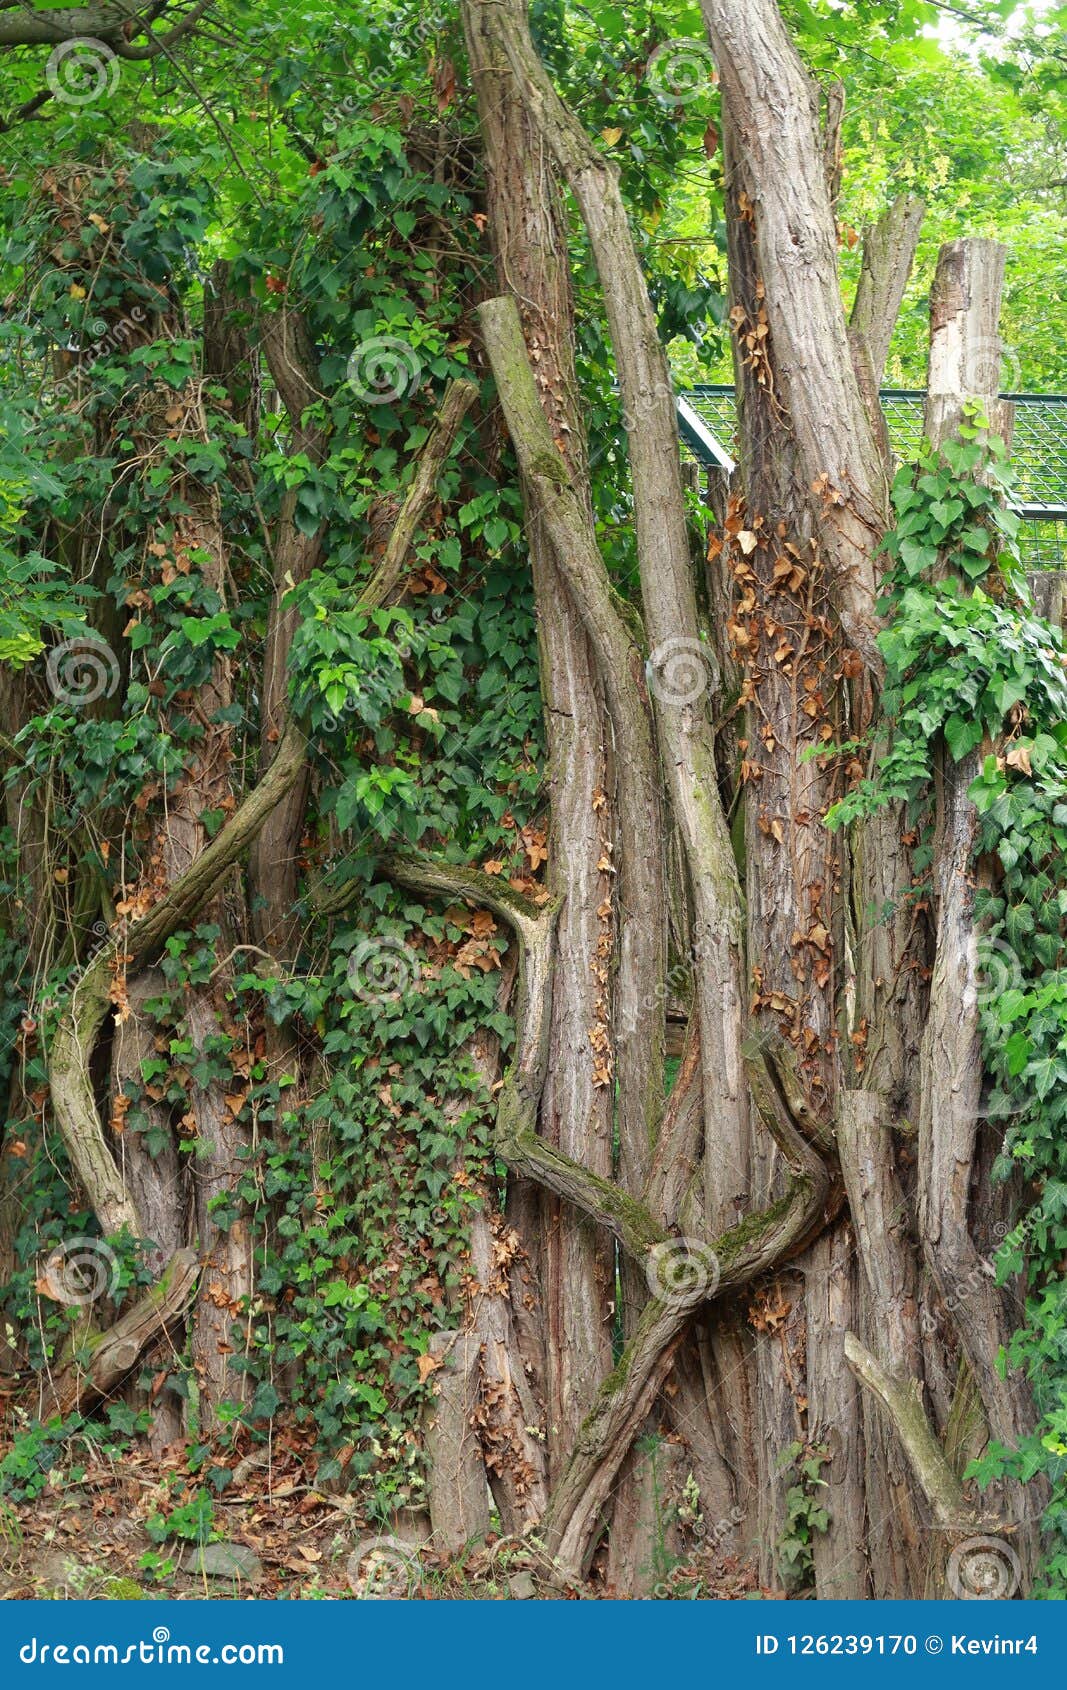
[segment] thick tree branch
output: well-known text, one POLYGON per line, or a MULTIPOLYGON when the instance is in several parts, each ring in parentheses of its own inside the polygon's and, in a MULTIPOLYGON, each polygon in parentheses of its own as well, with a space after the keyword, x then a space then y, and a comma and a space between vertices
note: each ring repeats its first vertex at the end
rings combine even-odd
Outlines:
MULTIPOLYGON (((579 204, 603 289, 628 436, 645 631, 651 651, 652 691, 657 694, 656 729, 668 794, 685 852, 693 904, 693 937, 708 1150, 704 1161, 706 1209, 712 1219, 728 1214, 731 1194, 746 1176, 749 1108, 737 1055, 742 1034, 741 911, 736 867, 720 802, 708 676, 679 702, 671 690, 671 671, 678 658, 693 666, 711 663, 711 648, 702 640, 682 489, 676 414, 671 376, 613 164, 600 153, 556 93, 532 42, 525 0, 504 0, 482 8, 510 65, 526 106, 579 204)), ((548 460, 539 453, 536 467, 548 483, 552 480, 548 460)))
POLYGON ((866 367, 876 395, 882 381, 891 339, 910 274, 925 213, 924 202, 915 196, 903 195, 895 199, 878 221, 866 228, 863 237, 861 272, 849 324, 850 335, 866 349, 866 367))
POLYGON ((260 320, 260 340, 269 370, 295 433, 300 434, 305 413, 323 394, 317 384, 318 370, 314 347, 303 314, 284 305, 280 310, 262 316, 260 320))
POLYGON ((626 746, 628 758, 644 769, 655 768, 655 754, 649 717, 641 702, 643 659, 620 613, 620 604, 610 584, 597 541, 591 512, 573 485, 567 466, 554 440, 536 388, 517 306, 511 296, 485 300, 477 311, 505 419, 536 514, 547 530, 560 568, 572 588, 595 651, 617 733, 626 746))
POLYGON ((305 739, 297 724, 288 723, 270 769, 222 830, 147 915, 111 940, 95 956, 73 988, 68 1005, 57 1026, 49 1058, 49 1084, 57 1121, 71 1161, 106 1236, 125 1231, 137 1237, 141 1231, 137 1211, 108 1147, 96 1104, 89 1060, 112 1000, 112 981, 126 968, 134 971, 151 959, 169 936, 187 923, 214 892, 228 869, 242 856, 269 814, 295 782, 304 764, 305 739))
POLYGON ((71 8, 54 8, 36 11, 21 6, 0 17, 0 46, 52 45, 75 39, 100 40, 120 57, 138 59, 152 57, 193 29, 213 0, 201 0, 154 44, 141 48, 132 47, 130 37, 149 28, 152 21, 160 15, 162 8, 146 6, 138 0, 112 0, 109 4, 71 8))
MULTIPOLYGON (((398 883, 430 895, 471 898, 483 903, 510 925, 519 944, 520 972, 516 1061, 499 1098, 495 1145, 512 1170, 538 1181, 609 1229, 635 1261, 644 1266, 649 1250, 671 1237, 645 1204, 556 1151, 538 1136, 535 1129, 539 1080, 543 1072, 542 1033, 549 1020, 547 1003, 537 1004, 534 994, 537 987, 546 995, 550 990, 554 907, 536 907, 491 876, 412 852, 380 858, 378 870, 398 883)), ((763 1120, 793 1171, 797 1190, 820 1193, 820 1210, 829 1191, 829 1178, 824 1163, 769 1098, 773 1089, 757 1051, 746 1058, 763 1120)), ((781 1222, 793 1207, 792 1193, 722 1235, 717 1242, 730 1283, 742 1283, 760 1270, 766 1250, 781 1253, 781 1222)), ((349 895, 343 886, 334 893, 325 887, 315 895, 316 907, 327 912, 344 907, 349 895)))
POLYGON ((838 613, 851 644, 862 653, 872 676, 879 678, 884 668, 875 640, 877 583, 872 552, 886 525, 888 499, 883 460, 853 370, 837 267, 836 224, 824 157, 819 95, 788 33, 775 0, 701 0, 731 125, 749 177, 756 242, 782 402, 808 486, 829 483, 839 497, 820 513, 820 530, 833 575, 838 613))
POLYGON ((158 1337, 179 1322, 192 1300, 199 1269, 195 1252, 183 1248, 171 1257, 156 1284, 106 1332, 92 1335, 82 1347, 89 1352, 75 1359, 51 1380, 38 1414, 43 1423, 88 1408, 103 1398, 129 1374, 146 1348, 158 1337))
MULTIPOLYGON (((396 883, 421 892, 449 897, 459 896, 485 907, 509 924, 525 943, 540 922, 548 925, 556 907, 550 901, 540 905, 517 891, 498 877, 464 865, 453 865, 419 852, 404 851, 391 853, 378 860, 378 871, 396 883)), ((317 907, 328 912, 337 907, 324 895, 317 907)))
POLYGON ((948 1530, 978 1530, 982 1522, 968 1502, 958 1479, 950 1467, 923 1406, 920 1386, 915 1379, 902 1380, 887 1371, 852 1333, 847 1333, 844 1342, 845 1358, 854 1375, 881 1403, 903 1446, 917 1481, 940 1528, 948 1530))
MULTIPOLYGON (((216 0, 197 0, 197 4, 170 29, 159 35, 154 34, 149 20, 145 20, 141 27, 149 39, 143 46, 134 46, 126 39, 125 32, 113 43, 117 57, 130 61, 147 61, 161 55, 171 58, 173 48, 183 37, 192 32, 216 0)), ((157 8, 154 15, 158 16, 162 8, 157 8)))
POLYGON ((462 421, 478 395, 477 387, 469 381, 457 379, 449 383, 429 437, 422 448, 413 478, 377 569, 361 595, 361 608, 373 609, 392 602, 415 535, 436 495, 437 479, 454 446, 462 421))
MULTIPOLYGON (((123 968, 136 969, 151 959, 168 937, 189 921, 217 888, 222 876, 255 841, 266 821, 299 782, 306 765, 306 739, 294 720, 286 720, 271 765, 219 835, 199 855, 146 916, 99 951, 74 988, 55 1035, 49 1062, 49 1082, 57 1120, 77 1176, 83 1185, 105 1235, 126 1231, 141 1234, 136 1208, 107 1144, 96 1105, 89 1061, 111 1001, 112 978, 123 968)), ((360 602, 364 605, 381 605, 402 569, 413 534, 431 499, 437 476, 476 392, 468 382, 453 382, 450 387, 397 521, 401 539, 390 548, 360 602)))

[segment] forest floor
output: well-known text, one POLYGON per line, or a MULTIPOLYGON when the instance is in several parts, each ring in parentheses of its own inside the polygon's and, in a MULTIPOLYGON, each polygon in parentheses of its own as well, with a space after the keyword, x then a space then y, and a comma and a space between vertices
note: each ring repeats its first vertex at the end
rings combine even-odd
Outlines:
MULTIPOLYGON (((201 1489, 199 1478, 146 1453, 126 1452, 120 1460, 91 1460, 75 1474, 55 1475, 30 1501, 0 1503, 0 1599, 351 1599, 370 1595, 429 1600, 484 1599, 608 1599, 619 1595, 595 1575, 579 1588, 561 1590, 547 1579, 536 1549, 513 1538, 499 1537, 450 1559, 368 1523, 354 1497, 317 1491, 293 1453, 238 1466, 242 1479, 212 1501, 211 1540, 202 1551, 195 1539, 159 1538, 160 1513, 181 1515, 201 1489), (399 1558, 392 1547, 400 1543, 410 1559, 399 1558)), ((656 1595, 684 1599, 775 1598, 783 1593, 760 1588, 751 1567, 706 1550, 661 1574, 656 1595)))

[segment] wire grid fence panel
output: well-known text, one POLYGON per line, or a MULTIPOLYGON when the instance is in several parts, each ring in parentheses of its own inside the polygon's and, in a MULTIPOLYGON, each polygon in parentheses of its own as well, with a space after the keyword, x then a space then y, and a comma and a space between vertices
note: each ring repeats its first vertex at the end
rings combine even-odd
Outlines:
MULTIPOLYGON (((1023 517, 1019 546, 1028 569, 1067 569, 1067 395, 1008 394, 1016 409, 1011 461, 1017 478, 1015 496, 1023 517)), ((880 394, 892 448, 902 463, 916 458, 922 442, 925 393, 917 390, 886 389, 880 394)), ((739 451, 735 390, 729 385, 703 385, 688 390, 682 395, 723 447, 735 458, 739 451)), ((686 446, 687 457, 694 451, 691 445, 686 446)))

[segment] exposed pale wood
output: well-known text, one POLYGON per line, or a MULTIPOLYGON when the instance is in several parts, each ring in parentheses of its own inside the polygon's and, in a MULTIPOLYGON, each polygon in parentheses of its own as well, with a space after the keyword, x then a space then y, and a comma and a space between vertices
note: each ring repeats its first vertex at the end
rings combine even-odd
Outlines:
POLYGON ((88 1353, 79 1356, 49 1383, 40 1406, 39 1417, 43 1421, 89 1408, 116 1388, 136 1364, 146 1347, 181 1320, 193 1298, 199 1270, 196 1254, 185 1248, 172 1256, 157 1284, 106 1332, 92 1335, 85 1346, 88 1353))
MULTIPOLYGON (((1014 1374, 1002 1379, 996 1357, 1008 1338, 1003 1301, 983 1267, 969 1230, 970 1178, 975 1151, 983 1081, 978 1010, 979 967, 974 912, 975 869, 972 862, 977 816, 967 792, 979 769, 979 751, 955 765, 946 753, 941 759, 935 880, 937 896, 936 954, 923 1054, 919 1154, 920 1161, 919 1214, 925 1256, 943 1297, 953 1304, 954 1317, 995 1437, 1010 1446, 1028 1430, 1031 1411, 1023 1380, 1014 1374), (960 1284, 969 1287, 966 1297, 953 1295, 960 1284)), ((999 311, 1007 249, 989 240, 954 241, 942 248, 931 298, 930 387, 925 424, 934 445, 955 436, 969 398, 982 403, 992 432, 1010 440, 1012 409, 998 399, 1000 371, 999 311)))
POLYGON ((942 1528, 956 1528, 963 1524, 977 1530, 979 1521, 968 1504, 960 1483, 947 1461, 922 1405, 921 1390, 916 1381, 898 1379, 885 1370, 852 1333, 847 1333, 844 1342, 844 1358, 856 1376, 879 1400, 894 1426, 937 1523, 942 1528))
MULTIPOLYGON (((974 906, 976 813, 967 792, 980 767, 980 749, 955 764, 944 747, 940 753, 934 871, 936 902, 936 953, 923 1046, 919 1144, 919 1224, 925 1260, 952 1318, 993 1438, 1014 1447, 1033 1427, 1033 1406, 1025 1378, 1018 1370, 1001 1370, 1000 1355, 1011 1337, 1006 1305, 974 1242, 970 1212, 983 1080, 978 1004, 979 966, 974 906)), ((927 433, 935 445, 956 436, 968 401, 979 402, 991 432, 1010 442, 1013 407, 999 398, 1001 353, 998 323, 1007 249, 993 241, 973 239, 948 243, 941 251, 932 293, 927 433)), ((1024 1522, 1032 1502, 1014 1485, 1004 1497, 1009 1519, 1024 1522)), ((1021 1532, 1018 1546, 1025 1562, 1035 1553, 1033 1526, 1021 1532)))

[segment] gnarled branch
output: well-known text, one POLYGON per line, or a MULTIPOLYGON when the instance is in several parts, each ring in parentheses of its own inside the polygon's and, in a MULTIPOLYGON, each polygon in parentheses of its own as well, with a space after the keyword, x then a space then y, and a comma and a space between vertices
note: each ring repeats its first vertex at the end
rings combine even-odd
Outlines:
POLYGON ((152 57, 191 31, 207 10, 213 0, 201 0, 167 32, 145 47, 133 47, 131 37, 150 30, 152 23, 167 9, 162 5, 145 5, 138 0, 111 0, 107 4, 70 8, 52 8, 36 11, 19 5, 0 18, 0 46, 56 45, 67 41, 88 39, 102 42, 121 58, 140 59, 152 57))
POLYGON ((170 935, 186 924, 217 888, 222 876, 243 853, 269 814, 295 782, 304 763, 305 740, 298 726, 290 721, 283 734, 270 769, 220 833, 195 860, 147 915, 100 949, 73 988, 68 1006, 59 1021, 49 1057, 49 1084, 57 1121, 72 1163, 105 1235, 127 1231, 137 1237, 141 1230, 135 1206, 107 1144, 97 1108, 89 1062, 111 1002, 111 979, 124 967, 138 968, 152 957, 170 935))
MULTIPOLYGON (((170 935, 188 922, 216 889, 221 877, 256 840, 266 821, 298 783, 305 769, 306 739, 296 721, 285 720, 272 762, 227 825, 143 918, 100 950, 73 988, 69 1004, 58 1025, 49 1059, 49 1082, 58 1124, 77 1176, 84 1187, 105 1235, 141 1232, 136 1207, 107 1145, 96 1104, 90 1069, 90 1058, 110 1004, 112 975, 123 965, 135 970, 149 960, 170 935)), ((438 424, 423 450, 434 465, 433 476, 423 475, 421 462, 397 523, 406 538, 387 554, 360 603, 383 603, 382 588, 399 573, 415 527, 424 513, 437 474, 476 391, 469 383, 453 382, 447 391, 438 424)))
POLYGON ((88 1353, 77 1358, 52 1379, 40 1410, 40 1419, 45 1422, 57 1415, 64 1418, 80 1409, 85 1409, 103 1398, 129 1374, 149 1344, 179 1321, 192 1301, 199 1269, 195 1252, 185 1248, 175 1253, 166 1264, 158 1282, 105 1333, 92 1335, 87 1341, 88 1353))
POLYGON ((806 1243, 826 1218, 832 1183, 826 1165, 795 1129, 777 1099, 758 1049, 746 1052, 750 1080, 761 1116, 791 1169, 785 1195, 712 1240, 676 1240, 656 1221, 647 1205, 548 1146, 536 1132, 538 1104, 545 1070, 550 1009, 554 911, 548 908, 534 915, 505 893, 495 878, 414 854, 382 859, 381 871, 413 889, 449 896, 481 895, 514 931, 520 951, 516 1058, 499 1095, 495 1147, 508 1166, 560 1195, 611 1232, 636 1263, 654 1274, 657 1249, 670 1251, 682 1283, 678 1291, 651 1297, 617 1368, 604 1381, 551 1501, 543 1526, 546 1544, 560 1571, 578 1577, 602 1507, 632 1441, 668 1371, 675 1344, 691 1312, 702 1303, 748 1283, 806 1243))
POLYGON ((415 535, 435 495, 437 480, 457 438, 463 419, 478 395, 477 387, 469 381, 455 378, 449 383, 429 437, 421 451, 413 478, 375 574, 361 594, 361 608, 375 609, 392 601, 415 535))

